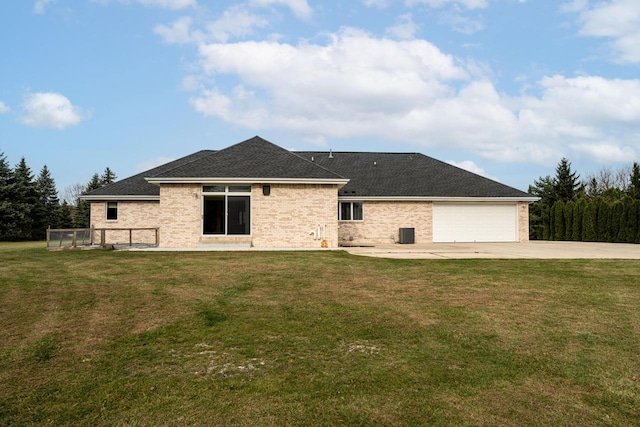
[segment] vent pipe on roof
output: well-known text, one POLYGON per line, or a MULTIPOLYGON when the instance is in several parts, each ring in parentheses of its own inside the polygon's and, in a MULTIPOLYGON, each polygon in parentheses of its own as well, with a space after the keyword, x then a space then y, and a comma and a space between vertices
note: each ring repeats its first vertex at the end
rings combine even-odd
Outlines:
POLYGON ((311 158, 311 162, 314 162, 314 158, 313 155, 311 158))
POLYGON ((328 158, 332 159, 333 158, 333 154, 331 148, 329 152, 328 158))

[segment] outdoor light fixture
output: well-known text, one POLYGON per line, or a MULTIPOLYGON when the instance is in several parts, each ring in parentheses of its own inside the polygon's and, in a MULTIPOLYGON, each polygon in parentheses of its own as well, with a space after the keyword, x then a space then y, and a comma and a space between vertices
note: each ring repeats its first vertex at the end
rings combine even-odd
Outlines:
POLYGON ((263 195, 265 196, 269 196, 270 194, 270 185, 263 185, 262 190, 263 188, 263 195))

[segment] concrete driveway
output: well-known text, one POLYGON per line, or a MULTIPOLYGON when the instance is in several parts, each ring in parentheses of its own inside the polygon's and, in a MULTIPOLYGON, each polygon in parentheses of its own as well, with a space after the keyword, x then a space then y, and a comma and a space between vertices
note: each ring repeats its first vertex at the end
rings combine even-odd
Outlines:
POLYGON ((473 259, 477 258, 496 259, 640 259, 640 245, 581 242, 563 242, 533 241, 526 243, 446 243, 424 244, 389 244, 372 247, 359 247, 345 248, 350 254, 374 257, 406 259, 473 259))

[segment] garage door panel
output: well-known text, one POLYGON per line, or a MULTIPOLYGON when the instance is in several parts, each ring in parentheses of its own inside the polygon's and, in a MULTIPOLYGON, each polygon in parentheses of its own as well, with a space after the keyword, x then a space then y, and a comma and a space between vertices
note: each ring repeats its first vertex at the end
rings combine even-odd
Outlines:
POLYGON ((461 204, 433 203, 433 242, 517 242, 517 204, 461 204))

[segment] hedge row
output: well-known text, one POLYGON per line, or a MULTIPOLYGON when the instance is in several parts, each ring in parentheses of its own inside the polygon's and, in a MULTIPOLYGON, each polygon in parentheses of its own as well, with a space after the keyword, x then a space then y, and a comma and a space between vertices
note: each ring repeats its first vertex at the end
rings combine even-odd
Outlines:
POLYGON ((640 243, 640 201, 629 198, 612 202, 602 198, 597 198, 588 201, 584 197, 575 201, 566 202, 558 201, 550 208, 543 209, 539 223, 531 225, 542 229, 531 229, 533 238, 541 238, 545 240, 563 240, 601 242, 640 243))

